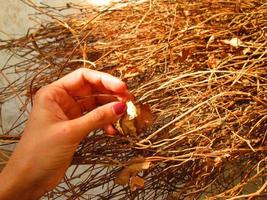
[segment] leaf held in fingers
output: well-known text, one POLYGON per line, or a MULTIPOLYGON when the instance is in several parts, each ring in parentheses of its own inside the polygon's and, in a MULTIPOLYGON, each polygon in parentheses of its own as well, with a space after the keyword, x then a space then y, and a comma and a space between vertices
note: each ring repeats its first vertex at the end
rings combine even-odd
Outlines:
POLYGON ((115 125, 116 129, 122 134, 127 136, 136 137, 142 131, 149 127, 153 123, 154 119, 152 112, 149 105, 147 104, 140 104, 134 105, 133 102, 129 101, 128 103, 127 101, 127 111, 122 117, 115 125))
POLYGON ((129 101, 126 103, 127 107, 127 114, 129 119, 131 120, 137 117, 138 115, 136 106, 134 105, 132 101, 129 101))
POLYGON ((138 132, 142 131, 142 130, 147 128, 153 124, 154 118, 154 117, 151 110, 149 105, 147 104, 138 104, 137 107, 138 114, 135 121, 136 127, 138 132))
POLYGON ((121 118, 120 122, 120 126, 124 135, 131 136, 137 136, 137 131, 135 125, 134 121, 135 123, 135 120, 134 119, 130 119, 129 116, 130 115, 125 115, 121 118))

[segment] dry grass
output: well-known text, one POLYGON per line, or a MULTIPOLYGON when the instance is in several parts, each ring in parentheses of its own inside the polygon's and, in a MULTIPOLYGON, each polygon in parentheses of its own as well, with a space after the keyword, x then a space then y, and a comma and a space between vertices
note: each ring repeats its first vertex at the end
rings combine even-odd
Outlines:
MULTIPOLYGON (((168 0, 148 1, 142 4, 131 3, 128 7, 98 11, 88 7, 73 5, 67 6, 80 11, 76 14, 59 14, 64 8, 38 7, 25 0, 27 4, 34 7, 39 13, 50 17, 49 22, 42 22, 40 28, 19 39, 1 42, 0 50, 8 50, 15 56, 23 57, 22 61, 14 65, 5 64, 0 73, 9 80, 6 72, 12 71, 21 77, 14 82, 9 82, 9 86, 1 89, 0 100, 4 102, 13 97, 19 97, 24 105, 29 104, 34 94, 39 88, 80 67, 86 67, 110 73, 126 81, 138 101, 150 104, 156 119, 152 127, 137 137, 118 136, 114 138, 107 138, 98 131, 90 134, 80 146, 73 161, 74 168, 72 175, 65 178, 66 188, 59 187, 49 195, 52 200, 64 195, 70 199, 86 198, 85 194, 98 187, 105 186, 102 194, 91 195, 92 199, 198 199, 206 198, 215 199, 265 199, 267 191, 266 171, 267 165, 267 67, 267 3, 263 0, 226 1, 212 0, 176 1, 168 0), (151 167, 139 175, 146 180, 144 188, 133 192, 127 187, 114 185, 113 181, 122 167, 132 158, 140 155, 152 162, 151 167), (80 178, 75 169, 84 164, 89 164, 87 178, 79 183, 71 182, 80 178)), ((13 139, 6 135, 1 140, 13 139)), ((26 106, 21 110, 26 113, 26 106)))

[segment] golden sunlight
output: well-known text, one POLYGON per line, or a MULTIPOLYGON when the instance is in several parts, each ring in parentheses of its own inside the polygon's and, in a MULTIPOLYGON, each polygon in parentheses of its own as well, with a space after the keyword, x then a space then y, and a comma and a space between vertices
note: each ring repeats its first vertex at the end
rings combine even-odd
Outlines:
POLYGON ((87 2, 93 5, 98 6, 104 6, 108 5, 113 1, 111 0, 87 0, 87 2))

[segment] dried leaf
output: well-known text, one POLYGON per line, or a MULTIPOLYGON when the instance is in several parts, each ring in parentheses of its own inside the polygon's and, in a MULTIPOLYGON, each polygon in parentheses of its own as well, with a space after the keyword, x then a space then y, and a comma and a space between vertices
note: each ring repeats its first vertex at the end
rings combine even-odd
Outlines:
POLYGON ((120 122, 120 126, 122 130, 122 134, 130 136, 137 136, 137 133, 134 121, 134 119, 130 119, 129 116, 130 115, 125 115, 121 118, 120 122))
POLYGON ((114 127, 117 131, 119 133, 123 135, 124 135, 123 129, 122 128, 120 124, 122 123, 120 123, 121 119, 120 120, 115 123, 114 122, 114 127))
POLYGON ((129 101, 125 104, 127 104, 127 113, 129 117, 130 121, 131 120, 137 117, 138 113, 137 114, 137 109, 133 103, 132 101, 129 101))
POLYGON ((222 40, 223 43, 230 45, 237 48, 238 47, 242 45, 242 41, 240 39, 236 38, 232 38, 231 40, 222 40))
POLYGON ((115 184, 121 185, 125 185, 129 183, 130 175, 129 171, 127 169, 123 169, 118 175, 115 180, 115 184))
POLYGON ((208 48, 210 44, 212 44, 215 40, 215 36, 212 35, 209 39, 207 43, 206 48, 208 48))
POLYGON ((121 185, 127 185, 125 184, 129 183, 130 177, 135 176, 139 173, 143 171, 144 170, 148 169, 150 166, 151 162, 147 161, 145 158, 141 157, 134 157, 126 163, 126 165, 119 174, 115 181, 115 183, 121 185))
POLYGON ((151 163, 151 162, 146 161, 144 158, 140 157, 132 159, 129 162, 128 166, 126 167, 131 174, 136 174, 144 170, 149 168, 151 163))
POLYGON ((130 101, 126 103, 127 105, 127 111, 115 125, 115 127, 119 133, 124 134, 122 135, 137 136, 136 131, 134 117, 135 119, 138 114, 137 111, 137 109, 133 103, 131 102, 133 101, 130 101))
POLYGON ((138 104, 137 107, 137 112, 138 114, 135 121, 136 121, 136 127, 138 132, 142 131, 143 129, 147 128, 153 124, 154 118, 151 110, 149 105, 145 104, 138 104))
POLYGON ((115 127, 119 133, 130 136, 135 137, 142 131, 149 127, 153 122, 154 118, 151 110, 148 104, 137 104, 136 106, 130 101, 131 102, 127 102, 127 112, 122 117, 115 125, 115 127))
POLYGON ((137 189, 145 188, 144 187, 145 182, 144 179, 141 178, 137 176, 134 176, 130 178, 130 185, 129 183, 131 191, 135 191, 137 189))

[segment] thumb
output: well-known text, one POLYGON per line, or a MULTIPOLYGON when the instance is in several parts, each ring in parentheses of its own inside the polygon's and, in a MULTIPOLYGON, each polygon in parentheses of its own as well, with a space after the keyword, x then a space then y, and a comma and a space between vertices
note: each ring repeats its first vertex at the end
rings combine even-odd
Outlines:
POLYGON ((69 121, 71 127, 75 130, 76 134, 80 134, 81 138, 85 137, 92 131, 99 128, 102 128, 107 125, 116 122, 122 115, 125 112, 126 108, 126 104, 123 102, 112 102, 114 103, 109 103, 99 107, 91 111, 85 115, 79 118, 69 121))

